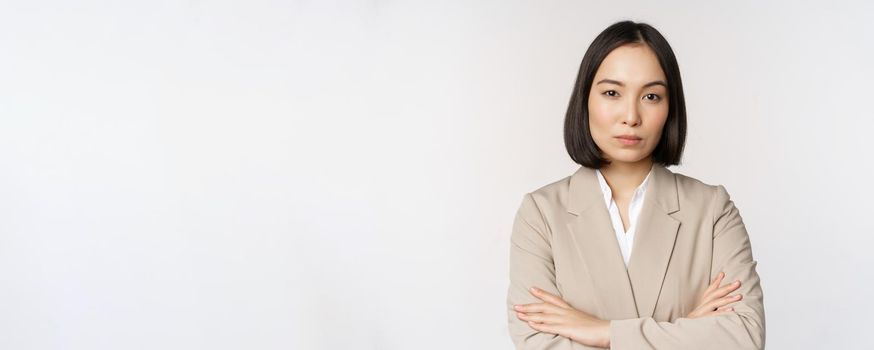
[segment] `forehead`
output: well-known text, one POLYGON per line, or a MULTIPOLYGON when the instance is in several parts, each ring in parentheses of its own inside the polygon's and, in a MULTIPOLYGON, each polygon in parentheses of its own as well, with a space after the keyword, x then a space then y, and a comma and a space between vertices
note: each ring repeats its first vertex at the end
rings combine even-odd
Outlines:
POLYGON ((640 44, 635 45, 624 45, 617 48, 610 52, 605 58, 599 67, 596 73, 594 83, 604 78, 616 80, 633 85, 641 85, 654 80, 665 80, 666 78, 655 53, 648 45, 640 44))

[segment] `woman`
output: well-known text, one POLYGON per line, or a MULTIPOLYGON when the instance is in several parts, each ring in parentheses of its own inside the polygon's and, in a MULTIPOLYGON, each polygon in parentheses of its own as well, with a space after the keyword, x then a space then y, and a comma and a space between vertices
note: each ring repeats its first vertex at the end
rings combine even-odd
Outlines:
POLYGON ((765 344, 765 323, 762 291, 746 229, 737 208, 722 185, 711 185, 665 168, 679 163, 685 142, 686 122, 683 92, 678 65, 670 45, 657 30, 647 24, 624 21, 609 26, 594 40, 583 58, 565 120, 565 144, 571 158, 581 166, 575 173, 524 195, 513 225, 510 256, 510 283, 507 299, 510 336, 518 349, 761 349, 765 344))

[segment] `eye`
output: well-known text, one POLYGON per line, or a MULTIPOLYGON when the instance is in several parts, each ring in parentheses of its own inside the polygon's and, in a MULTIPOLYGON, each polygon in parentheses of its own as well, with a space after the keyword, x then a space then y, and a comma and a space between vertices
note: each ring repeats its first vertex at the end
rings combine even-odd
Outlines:
POLYGON ((661 97, 655 94, 651 94, 653 93, 645 95, 645 98, 652 96, 651 101, 657 101, 661 99, 661 97))
POLYGON ((601 94, 606 95, 612 97, 616 97, 617 92, 614 90, 608 90, 604 92, 601 94))

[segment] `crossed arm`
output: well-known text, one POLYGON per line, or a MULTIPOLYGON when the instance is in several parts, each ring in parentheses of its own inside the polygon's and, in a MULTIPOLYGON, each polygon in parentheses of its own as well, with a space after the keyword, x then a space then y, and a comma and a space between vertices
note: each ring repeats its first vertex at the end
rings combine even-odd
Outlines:
MULTIPOLYGON (((566 350, 603 348, 626 349, 763 349, 765 342, 765 323, 762 291, 747 232, 737 209, 723 186, 719 185, 715 189, 712 217, 714 230, 711 276, 718 276, 722 272, 731 280, 740 280, 740 286, 729 286, 743 296, 743 300, 734 300, 731 309, 722 307, 705 317, 688 316, 671 322, 657 321, 650 317, 616 320, 600 320, 580 310, 558 310, 563 302, 556 287, 554 265, 551 252, 551 237, 539 209, 530 194, 525 195, 514 220, 510 254, 510 283, 507 300, 509 329, 511 337, 517 349, 543 349, 566 350), (541 310, 551 304, 559 308, 553 308, 552 322, 562 322, 563 326, 531 319, 534 314, 521 312, 529 315, 527 320, 521 318, 515 305, 543 304, 541 310), (539 287, 542 293, 532 292, 529 287, 539 287), (559 312, 564 312, 564 316, 555 316, 559 312)), ((544 321, 545 314, 541 314, 539 320, 544 321)), ((730 289, 718 288, 721 293, 730 289)), ((711 307, 712 303, 701 307, 711 307)))

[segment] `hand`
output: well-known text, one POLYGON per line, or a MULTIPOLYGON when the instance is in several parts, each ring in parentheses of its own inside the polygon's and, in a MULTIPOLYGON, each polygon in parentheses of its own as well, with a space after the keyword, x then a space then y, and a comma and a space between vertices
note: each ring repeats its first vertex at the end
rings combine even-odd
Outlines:
POLYGON ((690 318, 694 318, 718 315, 733 312, 733 308, 726 305, 742 300, 742 295, 738 294, 730 296, 725 296, 730 292, 735 290, 740 287, 740 280, 720 288, 719 286, 724 276, 724 272, 720 272, 717 276, 706 290, 698 301, 698 306, 685 317, 690 318))
POLYGON ((573 308, 559 297, 535 287, 531 287, 531 292, 534 296, 546 302, 520 305, 514 307, 520 320, 526 321, 534 330, 560 335, 582 344, 590 346, 609 348, 609 339, 610 321, 599 319, 586 313, 573 308))

